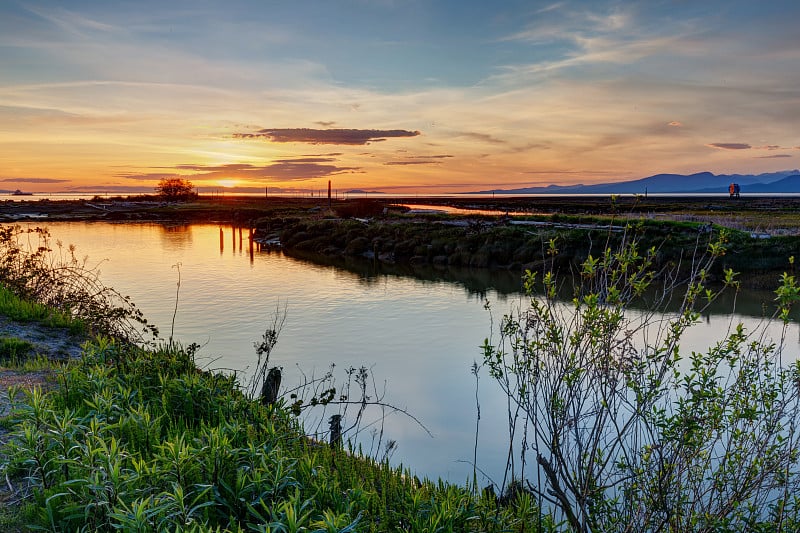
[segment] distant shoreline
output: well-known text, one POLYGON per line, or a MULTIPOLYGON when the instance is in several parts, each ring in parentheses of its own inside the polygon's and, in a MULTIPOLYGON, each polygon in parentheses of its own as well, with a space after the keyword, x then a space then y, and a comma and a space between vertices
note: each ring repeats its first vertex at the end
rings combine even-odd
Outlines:
POLYGON ((660 261, 680 263, 706 233, 727 228, 730 233, 730 251, 718 261, 715 269, 728 268, 747 274, 742 281, 752 287, 771 288, 780 273, 790 268, 789 257, 800 257, 800 197, 775 196, 730 198, 716 197, 651 196, 647 198, 605 195, 489 198, 389 197, 329 201, 325 198, 247 197, 200 198, 189 202, 164 202, 153 196, 121 197, 87 200, 44 200, 26 197, 0 203, 0 223, 28 223, 46 226, 48 222, 60 221, 129 223, 212 224, 250 228, 259 242, 280 244, 287 253, 311 252, 331 257, 365 257, 397 264, 423 264, 513 270, 530 267, 541 260, 542 243, 555 236, 561 243, 560 260, 566 268, 595 250, 588 250, 586 243, 598 245, 629 222, 647 226, 643 247, 658 246, 660 261), (459 209, 459 214, 408 210, 408 204, 459 209))
MULTIPOLYGON (((486 196, 387 196, 331 200, 331 207, 338 209, 344 206, 366 202, 373 202, 386 206, 417 204, 435 206, 449 206, 467 211, 493 210, 501 214, 505 211, 536 214, 579 214, 620 217, 633 216, 662 216, 666 219, 684 220, 688 217, 703 218, 726 226, 726 219, 749 217, 755 227, 760 217, 764 217, 762 223, 774 226, 780 224, 782 215, 790 223, 800 212, 800 196, 776 195, 743 196, 734 200, 725 195, 704 196, 690 195, 652 195, 645 197, 634 195, 602 195, 486 196)), ((26 220, 24 215, 36 215, 30 218, 53 220, 132 220, 242 221, 245 217, 255 218, 272 215, 277 212, 295 211, 299 214, 310 208, 326 209, 329 204, 326 197, 254 196, 226 196, 220 197, 200 196, 196 201, 183 203, 165 202, 153 195, 95 197, 88 199, 69 199, 34 196, 15 196, 0 202, 0 221, 26 220)))

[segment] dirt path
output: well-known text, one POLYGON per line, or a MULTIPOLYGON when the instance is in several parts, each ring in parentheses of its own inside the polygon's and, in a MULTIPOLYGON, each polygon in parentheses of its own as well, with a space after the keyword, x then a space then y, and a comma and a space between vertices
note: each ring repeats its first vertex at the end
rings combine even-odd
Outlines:
MULTIPOLYGON (((49 327, 33 322, 24 323, 13 321, 4 316, 0 316, 0 338, 15 338, 32 343, 32 354, 54 359, 79 358, 86 338, 72 334, 66 329, 49 327)), ((38 387, 45 389, 52 388, 55 384, 52 370, 29 370, 5 367, 0 362, 0 420, 11 412, 12 403, 9 397, 9 387, 20 386, 28 390, 38 387)), ((12 513, 25 498, 29 490, 25 480, 16 480, 12 483, 6 474, 4 466, 7 460, 2 451, 10 433, 5 425, 0 425, 0 507, 12 513)), ((20 527, 13 527, 8 531, 21 531, 20 527)))
MULTIPOLYGON (((13 321, 4 316, 0 316, 0 338, 15 338, 29 342, 33 345, 32 354, 59 360, 81 357, 81 345, 86 341, 84 337, 72 334, 66 329, 49 327, 33 322, 24 323, 13 321)), ((0 418, 9 415, 11 405, 8 388, 15 385, 20 385, 28 389, 38 386, 45 388, 52 385, 52 372, 45 370, 25 370, 14 368, 7 368, 0 362, 0 418)), ((0 425, 0 446, 4 441, 7 431, 4 427, 0 425)))

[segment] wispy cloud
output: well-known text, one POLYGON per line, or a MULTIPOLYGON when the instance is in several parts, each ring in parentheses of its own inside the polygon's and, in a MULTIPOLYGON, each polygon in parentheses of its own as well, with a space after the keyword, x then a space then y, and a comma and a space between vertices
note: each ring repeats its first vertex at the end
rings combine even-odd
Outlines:
POLYGON ((38 178, 30 177, 32 178, 20 177, 12 177, 0 179, 0 182, 23 183, 47 184, 64 183, 70 182, 65 179, 43 178, 38 178))
MULTIPOLYGON (((788 150, 792 148, 781 147, 780 145, 772 145, 752 146, 747 143, 710 143, 705 146, 725 150, 748 150, 765 151, 788 150)), ((792 157, 788 155, 774 155, 770 156, 757 156, 762 159, 771 158, 792 157)))
POLYGON ((337 160, 333 158, 319 157, 300 157, 302 158, 283 159, 275 160, 274 163, 318 163, 333 162, 337 160))
POLYGON ((745 143, 710 143, 706 146, 726 150, 743 150, 750 149, 753 147, 749 144, 745 143))
POLYGON ((777 154, 773 155, 761 156, 756 156, 757 159, 768 159, 785 158, 789 158, 793 157, 792 155, 788 154, 777 154))
POLYGON ((407 156, 399 161, 388 161, 383 163, 384 165, 391 166, 401 166, 424 165, 439 165, 446 159, 454 158, 454 156, 449 154, 438 154, 436 155, 423 155, 407 156))
POLYGON ((426 161, 414 160, 412 161, 393 161, 385 162, 384 165, 391 166, 400 166, 421 165, 437 165, 442 163, 439 161, 432 161, 434 160, 426 161))
POLYGON ((420 135, 420 131, 396 130, 352 129, 321 129, 299 128, 265 128, 253 133, 234 133, 232 137, 242 139, 264 139, 272 142, 283 143, 331 144, 340 145, 363 145, 375 142, 384 141, 388 138, 413 137, 420 135))
POLYGON ((482 133, 476 132, 471 132, 468 131, 464 132, 458 132, 454 133, 454 137, 464 137, 480 141, 486 143, 497 145, 503 145, 508 144, 507 141, 497 138, 489 134, 482 133))
POLYGON ((80 14, 76 12, 61 8, 53 9, 41 9, 28 5, 24 7, 31 13, 71 34, 84 37, 87 32, 100 32, 117 33, 124 32, 125 28, 121 26, 112 25, 80 14))
POLYGON ((68 188, 68 191, 77 193, 84 192, 90 192, 95 193, 99 191, 110 193, 124 194, 153 192, 153 187, 139 186, 113 185, 100 184, 98 185, 80 185, 68 188))
POLYGON ((175 178, 183 178, 187 176, 179 173, 120 173, 115 176, 121 178, 138 181, 147 181, 156 182, 162 179, 175 178))

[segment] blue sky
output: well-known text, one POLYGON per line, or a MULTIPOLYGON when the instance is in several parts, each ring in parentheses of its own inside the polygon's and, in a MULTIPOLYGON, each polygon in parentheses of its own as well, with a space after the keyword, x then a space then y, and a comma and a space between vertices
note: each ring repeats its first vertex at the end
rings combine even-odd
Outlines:
POLYGON ((346 1, 47 2, 6 0, 0 4, 0 177, 11 188, 55 190, 150 188, 161 176, 187 176, 199 185, 320 189, 331 179, 339 186, 403 192, 476 190, 491 187, 584 183, 630 179, 662 172, 766 172, 798 167, 800 102, 800 3, 707 1, 598 2, 346 1))

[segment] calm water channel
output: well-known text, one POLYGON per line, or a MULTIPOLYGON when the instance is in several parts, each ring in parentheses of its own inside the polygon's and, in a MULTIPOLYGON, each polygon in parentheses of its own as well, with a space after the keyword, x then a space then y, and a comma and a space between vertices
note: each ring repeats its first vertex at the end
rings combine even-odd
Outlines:
MULTIPOLYGON (((334 363, 340 380, 346 367, 370 367, 380 388, 386 386, 386 401, 412 412, 431 432, 432 437, 410 419, 398 413, 387 417, 384 434, 399 443, 391 462, 404 464, 420 475, 463 483, 471 474, 476 420, 475 379, 469 368, 481 355, 479 347, 491 332, 490 317, 484 306, 488 299, 496 317, 523 302, 515 276, 460 272, 456 277, 467 282, 448 281, 447 271, 424 271, 422 279, 398 273, 373 272, 366 263, 354 269, 325 266, 284 256, 281 252, 257 251, 250 256, 245 235, 241 250, 237 233, 225 226, 221 243, 219 225, 165 226, 154 224, 48 223, 53 239, 77 246, 78 256, 88 256, 90 265, 99 263, 103 281, 131 298, 168 338, 174 309, 178 272, 174 265, 180 263, 181 285, 174 336, 185 343, 201 343, 200 365, 244 371, 255 361, 253 343, 259 339, 277 307, 286 304, 288 314, 272 362, 285 368, 284 384, 298 383, 301 373, 321 375, 334 363)), ((484 372, 480 380, 481 426, 478 452, 480 468, 494 477, 501 477, 505 459, 505 402, 484 372)), ((686 349, 703 350, 720 337, 732 322, 742 321, 755 328, 771 293, 740 295, 737 307, 743 314, 713 313, 689 332, 684 341, 686 349)), ((798 353, 800 331, 795 322, 789 329, 787 351, 798 353)), ((368 430, 361 435, 367 447, 372 439, 368 430)))

